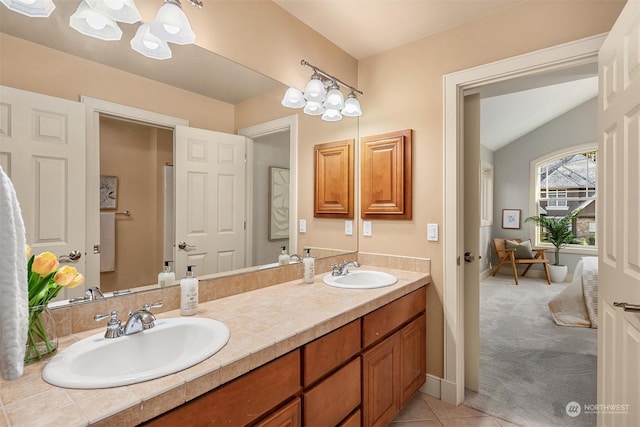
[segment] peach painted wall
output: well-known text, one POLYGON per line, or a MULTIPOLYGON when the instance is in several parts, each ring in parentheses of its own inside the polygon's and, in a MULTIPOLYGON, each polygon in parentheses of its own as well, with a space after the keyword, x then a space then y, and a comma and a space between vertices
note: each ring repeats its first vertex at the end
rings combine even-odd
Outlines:
POLYGON ((360 61, 359 68, 359 88, 368 94, 360 100, 364 113, 360 120, 360 133, 361 137, 409 128, 414 129, 413 221, 373 221, 373 237, 359 239, 359 251, 430 258, 434 286, 428 287, 427 328, 428 344, 427 353, 427 373, 443 377, 443 335, 444 331, 442 302, 443 276, 443 207, 443 76, 450 73, 551 46, 606 32, 610 29, 625 2, 580 1, 572 2, 527 2, 461 26, 360 61), (426 238, 427 222, 440 224, 440 242, 428 242, 426 238))

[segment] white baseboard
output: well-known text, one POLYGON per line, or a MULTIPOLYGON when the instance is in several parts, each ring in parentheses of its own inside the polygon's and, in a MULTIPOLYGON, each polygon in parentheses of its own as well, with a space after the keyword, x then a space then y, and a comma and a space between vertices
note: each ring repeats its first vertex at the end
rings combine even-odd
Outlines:
POLYGON ((488 278, 491 274, 492 269, 490 268, 488 268, 480 273, 480 281, 482 281, 488 278))
POLYGON ((420 389, 420 391, 433 397, 440 399, 441 395, 441 379, 437 377, 427 374, 426 377, 426 381, 424 385, 420 389))
POLYGON ((440 399, 445 402, 456 406, 460 403, 457 400, 457 387, 455 383, 441 379, 441 394, 440 399))

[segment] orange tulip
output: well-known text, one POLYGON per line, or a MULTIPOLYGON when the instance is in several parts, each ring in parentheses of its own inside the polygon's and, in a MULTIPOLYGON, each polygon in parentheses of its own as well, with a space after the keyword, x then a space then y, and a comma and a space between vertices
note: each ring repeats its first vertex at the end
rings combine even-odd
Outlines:
POLYGON ((50 252, 44 252, 40 254, 35 256, 32 266, 32 271, 40 276, 44 277, 50 274, 58 269, 59 265, 58 261, 55 255, 50 252))
POLYGON ((69 286, 74 280, 78 274, 76 268, 71 266, 63 266, 58 270, 54 276, 54 281, 57 285, 62 286, 69 286))
POLYGON ((26 251, 26 259, 29 260, 31 258, 32 250, 30 245, 26 244, 25 243, 26 251))
POLYGON ((83 282, 84 284, 84 277, 82 274, 78 273, 74 278, 67 286, 69 288, 73 288, 82 284, 83 282))

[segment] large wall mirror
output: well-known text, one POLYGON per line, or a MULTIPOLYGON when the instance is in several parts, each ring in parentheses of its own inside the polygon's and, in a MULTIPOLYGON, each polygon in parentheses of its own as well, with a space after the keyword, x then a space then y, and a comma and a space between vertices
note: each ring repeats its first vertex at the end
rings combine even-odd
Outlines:
MULTIPOLYGON (((246 201, 250 230, 246 236, 242 262, 223 264, 218 274, 230 274, 248 268, 276 268, 280 247, 294 248, 300 256, 305 247, 312 247, 318 257, 357 251, 357 229, 352 236, 344 236, 344 222, 337 220, 317 220, 313 218, 313 144, 358 138, 358 120, 349 119, 337 124, 321 122, 319 118, 298 114, 296 136, 303 135, 292 148, 290 128, 272 125, 299 112, 280 107, 279 100, 287 87, 278 82, 194 45, 175 47, 172 60, 160 61, 148 59, 131 50, 128 43, 136 28, 124 28, 121 42, 106 42, 83 36, 68 26, 68 17, 76 6, 74 2, 60 2, 50 18, 37 21, 4 9, 0 15, 0 41, 3 45, 2 62, 12 64, 9 68, 27 70, 16 84, 15 70, 0 78, 0 84, 52 96, 64 97, 62 89, 38 83, 38 73, 58 72, 68 54, 88 60, 86 70, 70 70, 65 84, 84 83, 82 73, 92 71, 95 63, 159 82, 156 90, 179 88, 207 98, 203 110, 211 99, 224 103, 219 112, 204 111, 197 117, 174 115, 189 121, 190 125, 230 134, 251 135, 243 190, 249 188, 251 192, 246 201), (269 111, 252 115, 251 108, 237 107, 256 97, 262 100, 261 108, 269 111), (293 216, 288 221, 281 216, 286 211, 287 183, 298 204, 288 209, 293 216), (38 64, 55 63, 54 72, 42 66, 37 73, 33 68, 34 61, 38 64), (298 219, 306 219, 307 233, 298 234, 298 219), (297 169, 297 175, 288 183, 290 169, 297 169), (43 58, 28 57, 33 53, 42 54, 43 58), (268 131, 259 131, 265 125, 268 131)), ((87 148, 87 156, 99 159, 99 164, 87 163, 87 202, 90 206, 85 222, 89 237, 100 229, 101 214, 112 213, 115 218, 116 234, 113 265, 105 266, 97 282, 87 282, 87 287, 99 286, 104 293, 124 289, 134 290, 155 284, 164 260, 175 254, 177 242, 172 237, 176 214, 169 207, 176 175, 174 128, 111 114, 99 114, 99 131, 93 136, 99 142, 94 148, 87 148), (100 176, 116 190, 115 203, 100 207, 100 176)), ((83 258, 87 267, 96 268, 91 239, 86 238, 83 258)), ((127 99, 126 93, 118 93, 110 101, 127 99)), ((162 113, 149 106, 144 106, 145 112, 162 113)), ((105 244, 98 235, 96 244, 104 250, 105 244)), ((79 88, 78 95, 96 96, 79 88)), ((66 249, 55 247, 57 255, 64 254, 66 249)), ((13 170, 21 168, 14 157, 13 170)), ((184 273, 176 270, 179 279, 184 273)))

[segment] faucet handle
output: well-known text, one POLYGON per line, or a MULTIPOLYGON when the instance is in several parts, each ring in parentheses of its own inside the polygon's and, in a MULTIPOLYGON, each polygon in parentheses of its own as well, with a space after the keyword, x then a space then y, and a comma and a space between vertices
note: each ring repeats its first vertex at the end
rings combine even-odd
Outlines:
POLYGON ((330 265, 332 269, 332 276, 339 276, 341 273, 341 266, 336 262, 335 262, 330 265))
POLYGON ((105 333, 105 338, 119 338, 122 334, 122 328, 120 320, 118 318, 118 313, 115 309, 109 313, 99 314, 94 316, 94 321, 100 321, 110 317, 109 323, 108 321, 107 326, 107 330, 105 333))
POLYGON ((163 302, 159 301, 158 301, 151 304, 144 304, 143 306, 143 310, 146 311, 150 311, 151 308, 159 308, 163 306, 163 302))

